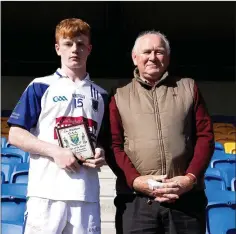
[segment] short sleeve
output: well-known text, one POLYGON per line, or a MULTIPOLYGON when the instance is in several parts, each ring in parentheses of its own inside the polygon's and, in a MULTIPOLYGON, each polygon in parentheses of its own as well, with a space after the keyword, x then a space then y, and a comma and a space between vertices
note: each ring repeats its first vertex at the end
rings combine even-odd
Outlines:
POLYGON ((45 92, 49 86, 49 85, 41 83, 38 83, 32 82, 26 89, 15 107, 10 117, 7 122, 9 126, 13 125, 17 125, 22 127, 28 130, 28 131, 36 125, 38 121, 39 116, 41 112, 41 100, 45 92))

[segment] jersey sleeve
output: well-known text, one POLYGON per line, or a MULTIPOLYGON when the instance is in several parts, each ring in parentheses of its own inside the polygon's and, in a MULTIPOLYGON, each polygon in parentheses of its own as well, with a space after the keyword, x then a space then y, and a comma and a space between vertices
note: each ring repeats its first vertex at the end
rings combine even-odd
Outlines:
POLYGON ((41 112, 41 100, 45 92, 49 86, 50 85, 40 83, 32 82, 26 89, 15 107, 9 119, 8 120, 8 124, 9 126, 13 125, 17 125, 24 128, 29 131, 32 128, 37 124, 39 116, 41 112))

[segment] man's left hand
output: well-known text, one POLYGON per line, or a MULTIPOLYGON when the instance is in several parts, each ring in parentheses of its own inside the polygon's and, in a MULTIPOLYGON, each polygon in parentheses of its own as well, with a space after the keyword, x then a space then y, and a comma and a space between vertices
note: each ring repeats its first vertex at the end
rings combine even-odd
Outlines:
POLYGON ((100 148, 96 148, 95 151, 94 159, 87 159, 85 162, 84 161, 82 165, 90 168, 99 168, 103 166, 106 162, 105 161, 105 154, 104 150, 100 148))
POLYGON ((179 195, 179 196, 189 191, 193 188, 194 185, 192 180, 187 176, 175 176, 177 177, 173 177, 170 179, 164 179, 163 184, 163 188, 159 188, 154 190, 153 192, 154 196, 156 194, 168 194, 169 192, 173 194, 179 195), (165 188, 168 186, 164 186, 168 184, 168 185, 177 184, 177 188, 175 185, 172 190, 170 185, 168 188, 165 188))

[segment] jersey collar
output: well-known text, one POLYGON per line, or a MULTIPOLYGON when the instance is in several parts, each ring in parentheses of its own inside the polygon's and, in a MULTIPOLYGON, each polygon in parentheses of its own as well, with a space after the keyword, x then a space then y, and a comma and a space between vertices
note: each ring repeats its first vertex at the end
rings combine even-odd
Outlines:
MULTIPOLYGON (((59 77, 61 77, 59 78, 65 77, 63 78, 68 77, 61 68, 58 68, 54 74, 59 77)), ((86 76, 82 81, 90 80, 89 72, 88 74, 87 72, 86 76)), ((76 84, 78 82, 77 80, 76 84)))

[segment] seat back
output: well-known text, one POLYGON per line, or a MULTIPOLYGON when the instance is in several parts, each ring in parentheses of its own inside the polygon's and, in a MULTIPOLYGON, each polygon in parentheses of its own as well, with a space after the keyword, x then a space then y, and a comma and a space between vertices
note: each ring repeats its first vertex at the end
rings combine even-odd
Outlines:
POLYGON ((234 177, 235 177, 236 171, 236 158, 235 156, 230 154, 226 154, 226 155, 225 159, 218 159, 216 158, 211 161, 211 167, 214 168, 220 169, 225 176, 224 178, 225 178, 226 185, 228 189, 231 189, 231 182, 234 177))
POLYGON ((1 170, 3 174, 4 172, 5 178, 4 182, 5 180, 5 184, 6 183, 10 182, 11 176, 14 169, 15 165, 14 163, 1 163, 1 170))
POLYGON ((23 224, 24 218, 24 213, 26 209, 26 197, 18 196, 3 196, 2 194, 1 201, 1 219, 2 221, 13 222, 18 222, 23 224))
POLYGON ((224 176, 221 172, 221 171, 215 168, 208 168, 206 172, 205 171, 204 180, 206 188, 206 189, 214 191, 219 190, 226 190, 226 185, 225 181, 224 176))
POLYGON ((1 137, 1 147, 4 148, 7 146, 7 138, 5 137, 1 137))
POLYGON ((1 191, 1 215, 2 213, 1 219, 2 221, 23 223, 24 218, 24 214, 26 207, 26 201, 27 185, 23 184, 2 184, 1 191))
POLYGON ((22 234, 23 230, 23 225, 12 223, 6 222, 2 222, 1 225, 1 233, 4 234, 22 234))
POLYGON ((4 155, 8 155, 10 154, 19 155, 23 158, 22 159, 21 163, 26 162, 28 161, 29 153, 22 150, 18 148, 15 148, 9 147, 7 148, 3 148, 1 152, 3 156, 4 155))
POLYGON ((5 175, 1 170, 1 184, 4 183, 5 183, 5 175))
POLYGON ((232 179, 231 182, 231 191, 236 191, 236 177, 232 179))
POLYGON ((225 152, 229 154, 235 154, 236 148, 236 142, 230 141, 232 142, 228 142, 224 143, 225 152))
POLYGON ((10 183, 17 183, 26 184, 28 183, 28 179, 29 165, 28 163, 21 163, 16 165, 11 177, 10 183))
POLYGON ((16 153, 10 153, 12 152, 7 153, 3 152, 3 148, 2 150, 1 155, 1 162, 4 163, 22 163, 23 161, 23 157, 20 155, 16 153))
POLYGON ((1 192, 2 196, 14 196, 12 197, 17 196, 26 197, 27 193, 27 184, 2 184, 1 188, 1 192))
POLYGON ((206 190, 206 194, 208 199, 208 203, 206 211, 207 220, 207 229, 208 233, 215 234, 219 234, 226 233, 225 230, 235 229, 236 227, 236 222, 235 224, 236 216, 236 202, 235 193, 230 191, 221 191, 213 192, 209 190, 206 190))
POLYGON ((221 143, 217 142, 215 142, 215 150, 222 151, 224 152, 224 147, 221 143))

